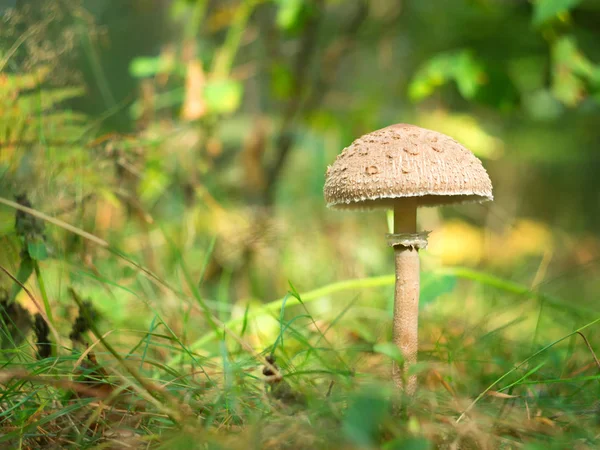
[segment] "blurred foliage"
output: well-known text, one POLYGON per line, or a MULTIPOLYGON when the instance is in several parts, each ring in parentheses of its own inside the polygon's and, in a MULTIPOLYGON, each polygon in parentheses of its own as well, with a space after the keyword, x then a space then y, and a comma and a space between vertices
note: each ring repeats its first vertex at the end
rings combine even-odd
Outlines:
POLYGON ((82 136, 85 131, 85 116, 69 110, 63 111, 57 111, 57 106, 68 99, 80 96, 84 93, 82 88, 75 87, 55 88, 44 88, 44 82, 48 75, 49 71, 47 67, 42 67, 35 72, 23 75, 3 75, 0 81, 0 112, 2 116, 0 133, 2 148, 10 151, 12 147, 16 147, 25 143, 37 143, 40 139, 48 139, 54 142, 73 142, 82 136))
POLYGON ((581 0, 539 0, 534 3, 533 24, 538 26, 546 22, 553 20, 558 17, 564 17, 569 10, 581 3, 581 0))
POLYGON ((425 66, 416 73, 409 89, 409 94, 412 99, 418 101, 430 96, 436 88, 450 81, 456 82, 460 94, 467 99, 473 99, 477 92, 478 86, 484 82, 485 73, 482 67, 469 51, 462 50, 458 52, 439 54, 427 62, 425 66))
POLYGON ((600 3, 594 0, 399 0, 131 0, 17 0, 0 12, 0 266, 24 285, 2 275, 3 367, 13 371, 5 376, 0 446, 81 445, 157 443, 165 448, 196 448, 201 441, 211 448, 328 448, 332 443, 363 448, 597 448, 597 369, 592 352, 600 343, 596 325, 600 287, 600 151, 600 3), (389 360, 401 358, 389 340, 393 290, 392 257, 384 242, 386 215, 328 212, 321 198, 325 171, 336 155, 359 135, 401 121, 441 131, 463 143, 484 161, 495 187, 493 204, 420 210, 419 226, 432 232, 428 251, 422 251, 420 376, 424 386, 407 418, 392 414, 398 400, 389 385, 389 360), (80 380, 120 402, 133 397, 148 410, 96 410, 80 380), (279 399, 263 386, 264 358, 275 352, 288 394, 279 399), (98 312, 82 332, 83 308, 73 302, 79 291, 98 312), (22 224, 33 224, 37 235, 24 239, 22 224), (44 217, 14 211, 20 205, 34 208, 44 217), (32 325, 43 338, 24 340, 32 325), (466 420, 455 421, 478 398, 466 420), (88 352, 67 338, 78 329, 77 340, 88 352), (52 340, 52 359, 37 358, 47 351, 52 340))

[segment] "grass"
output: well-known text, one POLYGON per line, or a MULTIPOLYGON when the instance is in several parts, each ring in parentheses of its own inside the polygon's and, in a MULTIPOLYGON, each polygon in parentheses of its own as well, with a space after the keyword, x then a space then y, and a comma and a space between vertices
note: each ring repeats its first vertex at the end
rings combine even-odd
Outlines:
MULTIPOLYGON (((600 319, 590 319, 593 308, 544 294, 517 283, 471 269, 444 267, 426 275, 464 280, 449 293, 456 299, 464 292, 492 292, 510 304, 528 304, 534 310, 544 304, 549 311, 589 320, 534 351, 506 333, 524 325, 518 316, 495 328, 487 305, 470 320, 447 322, 447 316, 432 314, 431 307, 449 295, 443 291, 422 308, 420 389, 415 398, 404 399, 392 388, 389 375, 392 354, 384 347, 389 331, 369 337, 347 316, 370 311, 371 316, 364 321, 388 328, 388 313, 356 304, 368 292, 378 297, 395 282, 392 275, 345 280, 300 293, 291 285, 287 296, 265 303, 241 300, 242 312, 234 315, 235 304, 206 300, 174 243, 169 248, 177 253, 186 292, 177 290, 117 249, 108 258, 122 258, 142 276, 137 289, 128 289, 142 300, 145 287, 172 297, 188 311, 183 325, 173 324, 149 298, 144 301, 151 319, 147 328, 112 329, 109 317, 99 323, 88 317, 84 342, 64 341, 65 327, 73 326, 54 315, 54 324, 64 338, 53 341, 54 355, 40 360, 27 342, 16 342, 2 352, 0 445, 13 448, 342 448, 564 448, 575 443, 581 448, 595 448, 598 432, 596 396, 600 386, 599 368, 591 342, 582 334, 593 329, 600 319), (323 316, 314 307, 332 298, 346 297, 349 292, 355 299, 323 316), (564 343, 578 335, 584 338, 565 347, 564 343)), ((87 313, 76 290, 70 292, 82 315, 87 313)), ((208 259, 195 272, 203 279, 208 259)), ((102 285, 114 294, 116 283, 102 285)), ((60 227, 62 223, 54 218, 50 223, 60 227)), ((205 254, 213 252, 214 239, 205 254)), ((105 243, 93 235, 90 241, 105 243)), ((47 217, 36 211, 39 220, 47 217)), ((432 278, 435 285, 443 278, 432 278)))

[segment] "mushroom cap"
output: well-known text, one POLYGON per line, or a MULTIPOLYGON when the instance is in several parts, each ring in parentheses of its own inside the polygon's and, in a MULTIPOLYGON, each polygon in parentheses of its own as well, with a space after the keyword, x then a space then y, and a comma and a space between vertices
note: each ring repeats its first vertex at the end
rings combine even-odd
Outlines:
POLYGON ((487 201, 493 199, 491 181, 480 160, 472 153, 453 139, 441 133, 406 124, 396 124, 367 134, 357 139, 341 153, 327 170, 324 193, 327 206, 336 209, 364 209, 393 208, 403 198, 417 198, 417 206, 433 206, 449 204, 487 201))

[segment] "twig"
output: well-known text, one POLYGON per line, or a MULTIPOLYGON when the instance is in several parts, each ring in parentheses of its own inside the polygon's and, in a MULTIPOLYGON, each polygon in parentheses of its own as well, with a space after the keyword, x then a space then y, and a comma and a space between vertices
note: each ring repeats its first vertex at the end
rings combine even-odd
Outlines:
POLYGON ((594 351, 589 342, 584 334, 579 331, 576 332, 576 333, 581 336, 589 350, 596 364, 600 371, 600 362, 597 357, 594 351))
POLYGON ((326 398, 329 398, 332 392, 333 387, 334 387, 335 382, 336 381, 332 380, 329 385, 326 395, 326 398))
MULTIPOLYGON (((11 380, 16 379, 48 385, 59 388, 75 391, 76 393, 102 400, 106 400, 115 397, 113 391, 108 391, 104 389, 95 387, 88 387, 83 384, 66 379, 56 379, 37 375, 33 375, 24 370, 19 369, 17 370, 6 370, 0 373, 0 383, 3 384, 11 380)), ((144 404, 138 402, 138 406, 142 406, 144 404)))
MULTIPOLYGON (((355 14, 341 34, 340 40, 334 44, 335 51, 325 52, 324 59, 322 66, 326 68, 321 73, 321 77, 311 84, 316 86, 307 100, 303 103, 307 82, 308 70, 310 66, 310 58, 314 51, 317 41, 317 29, 321 18, 319 13, 314 13, 305 26, 302 44, 295 63, 295 74, 293 90, 294 95, 286 107, 282 125, 276 139, 277 156, 274 163, 268 171, 266 185, 264 193, 264 201, 267 206, 273 205, 275 186, 291 150, 295 139, 291 132, 293 119, 301 109, 309 110, 317 107, 324 98, 335 78, 335 70, 338 66, 341 59, 351 46, 351 40, 363 23, 367 16, 368 2, 362 1, 355 14)), ((323 0, 316 0, 315 7, 321 9, 323 5, 323 0)))
POLYGON ((21 35, 15 42, 0 61, 0 73, 2 71, 10 59, 18 49, 26 40, 44 27, 51 22, 50 17, 44 21, 40 23, 35 26, 32 26, 21 35))
POLYGON ((91 234, 69 224, 59 219, 54 218, 36 210, 4 198, 0 197, 0 203, 26 213, 67 230, 93 242, 105 248, 109 247, 109 244, 105 241, 91 234))
POLYGON ((26 147, 28 148, 41 146, 46 147, 59 147, 74 148, 83 146, 80 140, 69 141, 65 141, 59 140, 57 141, 53 140, 41 142, 38 140, 33 141, 25 140, 18 140, 4 141, 0 140, 0 148, 9 147, 26 147))
POLYGON ((342 58, 351 48, 355 37, 368 15, 368 1, 361 1, 354 15, 343 32, 339 40, 335 42, 325 51, 321 65, 322 66, 321 75, 315 84, 316 88, 312 91, 312 95, 306 105, 306 109, 313 109, 317 108, 324 98, 324 94, 328 91, 335 80, 336 70, 342 58))
POLYGON ((283 121, 276 140, 276 146, 277 152, 275 161, 272 166, 268 169, 266 176, 266 181, 264 193, 264 201, 267 206, 271 205, 274 200, 274 188, 278 180, 281 171, 286 161, 294 140, 291 132, 293 119, 301 108, 308 72, 311 65, 310 59, 314 52, 316 46, 318 33, 317 30, 321 17, 321 9, 323 6, 323 0, 314 0, 313 4, 316 11, 310 17, 305 25, 299 52, 298 52, 294 66, 294 81, 292 90, 293 94, 285 109, 283 116, 283 121))

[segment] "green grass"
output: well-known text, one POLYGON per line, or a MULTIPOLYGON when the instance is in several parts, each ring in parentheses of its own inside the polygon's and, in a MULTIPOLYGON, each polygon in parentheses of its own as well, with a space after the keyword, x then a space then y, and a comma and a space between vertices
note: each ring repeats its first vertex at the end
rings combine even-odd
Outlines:
MULTIPOLYGON (((598 431, 596 396, 582 393, 598 392, 600 380, 591 341, 587 347, 579 341, 564 345, 572 336, 593 330, 600 318, 592 319, 594 308, 538 292, 510 280, 466 268, 439 268, 425 274, 436 285, 445 276, 463 280, 449 292, 443 288, 423 306, 421 328, 421 362, 417 367, 422 386, 414 398, 402 398, 390 383, 390 353, 382 350, 389 334, 389 312, 363 320, 387 331, 370 340, 349 317, 366 294, 376 299, 394 284, 394 275, 339 281, 300 294, 293 286, 284 297, 262 304, 251 301, 212 302, 204 297, 176 244, 170 243, 182 272, 182 291, 175 289, 118 249, 105 256, 115 264, 123 260, 138 273, 138 286, 130 290, 140 300, 146 297, 143 287, 172 298, 193 313, 173 329, 177 315, 167 318, 149 297, 144 302, 149 320, 147 329, 114 328, 110 316, 89 326, 88 348, 70 345, 64 338, 53 348, 56 355, 39 361, 26 343, 2 351, 1 444, 13 448, 39 448, 43 447, 104 448, 127 445, 136 448, 328 448, 332 447, 443 448, 456 444, 463 448, 563 448, 576 440, 585 448, 594 448, 598 431), (499 328, 490 327, 494 306, 480 305, 483 312, 452 326, 444 315, 431 313, 439 302, 457 302, 462 292, 487 292, 508 305, 527 304, 534 311, 544 303, 550 313, 569 314, 577 320, 587 316, 589 320, 533 351, 506 332, 524 325, 522 320, 511 320, 499 328), (270 380, 261 373, 268 354, 274 354, 282 379, 270 380), (356 300, 331 308, 325 315, 315 313, 320 302, 349 295, 356 300), (231 319, 220 321, 217 312, 228 306, 231 319), (254 325, 270 321, 277 325, 270 332, 254 325), (244 307, 239 315, 232 315, 235 302, 244 307)), ((202 267, 195 270, 201 280, 215 243, 211 240, 202 267)), ((98 278, 94 281, 118 296, 118 282, 107 284, 98 278)), ((63 333, 70 327, 68 321, 55 317, 55 326, 63 333)), ((73 292, 74 301, 81 306, 81 299, 73 292)), ((566 328, 558 322, 553 325, 556 330, 566 328)))

